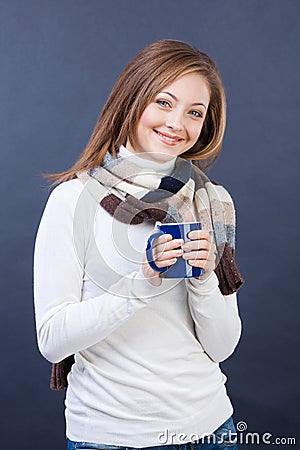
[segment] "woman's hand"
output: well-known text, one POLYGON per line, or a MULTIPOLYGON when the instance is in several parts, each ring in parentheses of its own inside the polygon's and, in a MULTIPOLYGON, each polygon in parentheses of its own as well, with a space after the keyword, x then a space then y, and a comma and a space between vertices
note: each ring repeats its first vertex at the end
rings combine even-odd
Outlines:
POLYGON ((188 236, 191 241, 186 242, 181 246, 184 252, 182 256, 192 266, 202 268, 204 269, 204 275, 199 278, 199 279, 203 280, 207 279, 215 268, 215 253, 216 247, 213 241, 213 238, 208 231, 204 230, 195 230, 190 232, 188 236))
MULTIPOLYGON (((176 263, 178 257, 183 256, 183 251, 181 247, 184 243, 183 239, 172 239, 172 235, 168 234, 164 234, 155 239, 153 247, 153 258, 156 265, 160 268, 168 267, 176 263)), ((159 272, 152 269, 148 263, 147 259, 144 253, 144 259, 142 269, 144 275, 152 285, 158 286, 163 282, 159 276, 159 272)))
MULTIPOLYGON (((188 236, 190 241, 184 243, 183 239, 172 239, 172 235, 168 234, 165 234, 155 239, 153 247, 153 258, 156 265, 160 268, 168 267, 176 263, 178 257, 182 257, 188 261, 191 266, 202 268, 204 269, 204 275, 199 278, 203 281, 209 277, 215 268, 215 245, 212 237, 208 231, 204 230, 195 230, 190 232, 188 236)), ((145 254, 142 269, 144 275, 150 283, 156 286, 160 285, 162 281, 158 272, 152 269, 149 265, 145 254)))

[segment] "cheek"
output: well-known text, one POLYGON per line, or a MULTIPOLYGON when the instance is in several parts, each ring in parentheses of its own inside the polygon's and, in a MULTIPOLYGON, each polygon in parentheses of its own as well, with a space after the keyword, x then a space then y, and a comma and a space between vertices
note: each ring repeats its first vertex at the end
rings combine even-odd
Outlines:
POLYGON ((195 142, 197 141, 201 133, 202 127, 203 127, 203 123, 202 123, 191 127, 189 135, 190 135, 190 139, 195 142))
POLYGON ((154 111, 154 108, 152 108, 152 105, 149 105, 144 111, 141 116, 139 122, 139 126, 142 128, 150 128, 154 126, 156 121, 157 121, 157 112, 154 111))

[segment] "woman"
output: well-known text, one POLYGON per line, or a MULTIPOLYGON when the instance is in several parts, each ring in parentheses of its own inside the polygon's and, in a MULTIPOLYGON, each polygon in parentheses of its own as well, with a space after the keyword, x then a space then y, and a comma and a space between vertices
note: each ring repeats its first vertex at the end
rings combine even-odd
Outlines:
POLYGON ((51 387, 57 390, 66 387, 66 433, 69 448, 140 448, 186 444, 199 450, 227 445, 236 448, 232 415, 233 410, 225 388, 226 379, 217 364, 233 353, 239 339, 241 327, 237 306, 236 292, 243 282, 234 260, 235 215, 232 199, 223 187, 212 183, 196 164, 204 169, 214 162, 220 151, 224 134, 226 110, 224 88, 216 65, 207 55, 180 41, 161 40, 147 46, 123 70, 104 107, 86 149, 70 170, 49 176, 58 186, 52 191, 42 217, 36 240, 34 264, 34 289, 38 343, 41 353, 53 364, 51 387), (157 222, 185 222, 200 220, 202 230, 191 232, 187 243, 167 235, 155 239, 154 260, 159 269, 173 265, 180 256, 190 264, 205 269, 202 277, 170 280, 151 268, 145 256, 145 245, 157 222))

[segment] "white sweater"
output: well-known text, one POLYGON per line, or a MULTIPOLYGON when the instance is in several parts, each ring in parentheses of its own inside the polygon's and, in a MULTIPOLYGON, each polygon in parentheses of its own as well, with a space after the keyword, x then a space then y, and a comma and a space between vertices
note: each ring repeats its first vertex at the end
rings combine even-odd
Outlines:
POLYGON ((75 362, 69 375, 66 397, 66 434, 69 439, 107 444, 142 447, 166 444, 179 444, 213 432, 232 414, 232 407, 225 388, 226 378, 217 364, 232 353, 240 337, 241 325, 238 313, 236 294, 222 296, 215 273, 204 283, 196 279, 176 280, 163 279, 161 286, 155 288, 142 276, 141 263, 146 241, 153 228, 150 224, 129 225, 115 221, 84 189, 82 183, 76 179, 61 184, 52 191, 43 214, 37 235, 34 258, 34 291, 38 345, 45 358, 55 363, 74 353, 75 362), (77 208, 80 203, 84 205, 84 210, 77 208))

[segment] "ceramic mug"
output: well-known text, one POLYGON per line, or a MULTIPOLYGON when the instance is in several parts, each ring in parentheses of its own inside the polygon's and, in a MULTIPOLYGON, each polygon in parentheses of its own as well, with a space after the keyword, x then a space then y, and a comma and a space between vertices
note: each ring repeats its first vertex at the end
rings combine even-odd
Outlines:
POLYGON ((155 239, 164 234, 171 234, 173 239, 182 239, 186 242, 191 241, 188 237, 189 232, 195 230, 201 230, 201 222, 184 222, 182 223, 166 223, 157 225, 158 230, 148 238, 146 249, 146 256, 149 264, 153 270, 160 272, 160 277, 171 278, 185 278, 198 277, 203 275, 203 269, 189 265, 187 260, 183 259, 182 257, 178 257, 176 263, 168 267, 160 268, 155 264, 153 256, 153 243, 155 239))

